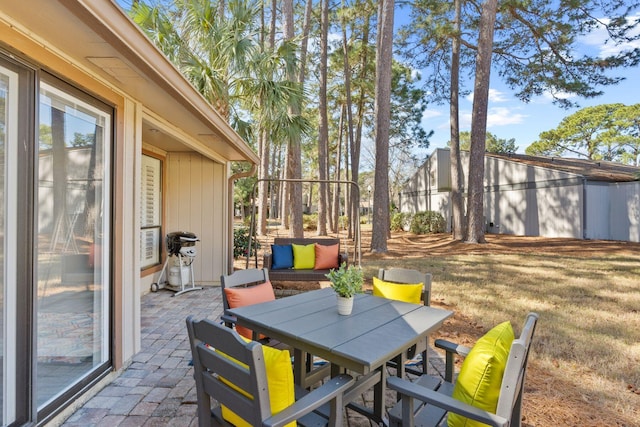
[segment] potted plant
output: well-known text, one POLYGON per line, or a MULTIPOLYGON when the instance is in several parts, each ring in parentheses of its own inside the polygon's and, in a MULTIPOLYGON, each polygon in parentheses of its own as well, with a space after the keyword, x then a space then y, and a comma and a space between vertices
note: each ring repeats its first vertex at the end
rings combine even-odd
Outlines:
POLYGON ((358 267, 351 265, 347 267, 344 262, 338 269, 332 269, 326 276, 331 282, 331 286, 336 293, 338 301, 338 313, 344 315, 349 315, 352 311, 354 295, 362 292, 363 285, 364 281, 362 269, 358 267))

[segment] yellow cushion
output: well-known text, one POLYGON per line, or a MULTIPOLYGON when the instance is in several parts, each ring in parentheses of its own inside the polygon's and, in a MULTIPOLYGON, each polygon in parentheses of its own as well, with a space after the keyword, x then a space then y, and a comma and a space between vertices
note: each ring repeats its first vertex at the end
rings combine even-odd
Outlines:
POLYGON ((314 269, 315 261, 315 244, 313 243, 308 245, 302 245, 292 244, 293 254, 293 269, 314 269))
MULTIPOLYGON (((496 326, 476 342, 463 363, 452 394, 454 398, 481 409, 494 413, 496 412, 502 380, 512 342, 514 338, 514 333, 510 322, 505 322, 496 326)), ((482 423, 468 419, 457 414, 449 413, 448 418, 448 427, 454 427, 487 426, 482 423)))
MULTIPOLYGON (((273 415, 292 405, 295 401, 293 372, 292 370, 290 354, 288 350, 280 350, 266 346, 262 346, 265 364, 270 401, 270 408, 273 415)), ((245 420, 223 405, 221 408, 223 418, 227 421, 238 427, 244 426, 251 427, 245 420)), ((239 388, 220 376, 220 380, 251 399, 252 395, 239 388)), ((295 427, 297 422, 292 422, 286 427, 295 427)), ((242 338, 247 342, 252 341, 242 336, 242 338)))
POLYGON ((423 283, 413 284, 401 284, 384 281, 376 277, 373 277, 373 295, 386 298, 405 302, 418 304, 421 302, 421 298, 423 287, 423 283))

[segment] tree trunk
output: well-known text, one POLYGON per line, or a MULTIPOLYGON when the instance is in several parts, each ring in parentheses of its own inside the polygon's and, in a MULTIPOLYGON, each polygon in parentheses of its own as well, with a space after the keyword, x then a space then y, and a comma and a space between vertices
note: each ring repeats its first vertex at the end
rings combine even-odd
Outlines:
MULTIPOLYGON (((342 147, 342 143, 344 136, 344 120, 346 112, 345 106, 343 103, 341 110, 338 135, 338 146, 337 146, 335 175, 334 179, 337 181, 341 181, 341 169, 342 147)), ((340 215, 341 211, 340 206, 340 184, 336 183, 334 187, 333 215, 332 232, 336 233, 339 232, 340 226, 340 215)))
MULTIPOLYGON (((366 92, 362 86, 365 80, 366 82, 369 59, 367 47, 369 43, 370 29, 370 16, 365 16, 363 20, 362 40, 361 43, 363 47, 360 62, 360 73, 359 77, 360 85, 360 92, 357 104, 356 116, 355 135, 350 134, 351 178, 350 180, 358 185, 359 179, 359 169, 363 124, 365 111, 365 105, 367 98, 366 92)), ((350 221, 349 238, 354 238, 353 233, 356 228, 356 222, 360 220, 359 216, 360 192, 349 187, 349 214, 350 221)), ((346 88, 348 108, 347 110, 348 118, 351 117, 351 106, 349 102, 351 90, 349 85, 346 88)), ((344 52, 347 59, 345 75, 350 76, 350 69, 348 66, 348 52, 344 52)), ((353 124, 349 124, 350 133, 354 128, 353 124)), ((346 31, 343 37, 346 44, 346 31)), ((353 122, 350 118, 348 122, 353 122)))
MULTIPOLYGON (((258 184, 258 216, 256 224, 256 234, 264 236, 267 232, 267 208, 269 196, 274 197, 273 193, 268 193, 272 183, 266 180, 270 177, 269 170, 271 144, 269 132, 263 125, 259 133, 259 150, 261 161, 257 179, 261 180, 258 184)), ((269 30, 269 48, 275 49, 276 0, 273 0, 271 4, 271 20, 269 30)), ((260 48, 265 49, 263 36, 265 32, 264 7, 262 7, 262 13, 261 17, 262 21, 261 40, 262 44, 260 48)))
POLYGON ((91 147, 90 159, 87 177, 86 200, 84 214, 84 236, 92 239, 96 234, 96 223, 98 219, 98 213, 96 203, 96 183, 101 179, 102 173, 102 163, 97 161, 98 151, 100 148, 98 145, 99 141, 103 141, 104 136, 102 127, 98 125, 95 126, 93 141, 91 147), (97 167, 99 162, 100 168, 97 167))
POLYGON ((308 46, 308 41, 310 29, 312 15, 313 9, 313 0, 307 0, 305 8, 305 12, 303 32, 303 36, 301 41, 300 56, 300 67, 298 81, 302 86, 305 82, 306 66, 306 62, 308 46))
POLYGON ((467 223, 468 234, 466 239, 467 243, 485 243, 483 214, 484 168, 484 159, 486 140, 486 130, 492 49, 493 45, 494 28, 497 9, 497 0, 487 0, 483 3, 480 21, 480 32, 478 44, 472 117, 468 194, 467 223))
MULTIPOLYGON (((303 204, 302 191, 302 187, 300 183, 292 183, 289 186, 289 201, 290 235, 293 237, 303 237, 304 233, 302 208, 303 204)), ((301 179, 301 138, 299 134, 289 136, 288 145, 288 161, 287 176, 291 179, 301 179)), ((283 0, 283 8, 284 26, 283 31, 285 40, 292 40, 294 37, 293 0, 283 0)), ((293 101, 289 106, 289 113, 293 116, 299 116, 301 112, 301 106, 298 101, 293 101)), ((288 80, 292 81, 296 80, 294 75, 288 75, 288 80)))
POLYGON ((64 240, 73 230, 68 229, 67 212, 67 174, 68 164, 65 140, 65 112, 52 106, 51 110, 52 159, 54 167, 52 172, 53 174, 53 210, 55 219, 52 246, 55 251, 55 246, 58 242, 58 236, 64 236, 64 240))
POLYGON ((269 176, 270 148, 270 143, 267 131, 263 129, 260 133, 260 141, 259 146, 261 159, 258 176, 259 180, 258 187, 258 216, 256 226, 256 231, 258 235, 265 235, 267 231, 267 211, 269 182, 267 180, 269 176))
MULTIPOLYGON (((321 0, 321 23, 320 46, 320 70, 319 93, 319 104, 318 108, 319 114, 318 158, 318 176, 321 181, 327 180, 328 164, 328 128, 327 105, 327 62, 328 40, 328 0, 321 0)), ((320 182, 319 186, 318 203, 318 212, 317 235, 322 236, 327 235, 327 227, 328 185, 324 182, 320 182)))
POLYGON ((451 129, 450 162, 452 186, 451 190, 452 208, 452 231, 453 239, 458 240, 463 240, 465 236, 464 205, 462 191, 463 179, 460 152, 459 129, 459 82, 460 60, 460 38, 461 0, 454 0, 455 13, 454 20, 454 29, 455 33, 452 42, 451 78, 450 97, 450 123, 451 129))
POLYGON ((373 213, 371 247, 372 252, 387 252, 387 240, 389 232, 389 195, 388 164, 391 88, 392 51, 393 43, 394 0, 382 0, 380 6, 378 40, 376 67, 375 125, 376 156, 375 165, 373 213))

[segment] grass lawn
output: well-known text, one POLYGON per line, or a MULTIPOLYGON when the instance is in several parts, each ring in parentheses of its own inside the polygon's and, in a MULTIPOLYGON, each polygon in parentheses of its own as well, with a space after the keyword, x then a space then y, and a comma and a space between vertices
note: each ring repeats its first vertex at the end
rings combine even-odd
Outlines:
POLYGON ((530 238, 488 235, 488 245, 471 245, 451 241, 450 235, 418 236, 407 233, 394 234, 389 242, 389 252, 383 255, 369 254, 366 230, 363 234, 363 265, 366 277, 371 278, 379 268, 398 267, 410 268, 433 273, 433 305, 454 310, 456 314, 437 335, 467 345, 472 345, 475 340, 493 326, 505 320, 510 320, 518 334, 527 312, 534 311, 540 315, 527 375, 523 410, 525 426, 640 426, 640 244, 617 242, 530 238))

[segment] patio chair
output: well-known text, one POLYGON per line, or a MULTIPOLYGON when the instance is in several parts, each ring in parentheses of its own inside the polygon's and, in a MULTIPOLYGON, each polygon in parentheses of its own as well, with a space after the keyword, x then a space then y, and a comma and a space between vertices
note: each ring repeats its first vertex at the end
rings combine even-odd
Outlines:
MULTIPOLYGON (((399 285, 415 285, 422 284, 422 288, 419 294, 419 299, 426 306, 430 305, 432 273, 423 273, 417 270, 400 268, 393 268, 391 269, 379 269, 378 278, 383 281, 399 285)), ((406 358, 411 359, 415 356, 416 352, 420 352, 422 357, 421 361, 415 365, 421 365, 422 369, 419 370, 412 366, 405 366, 405 371, 414 375, 427 374, 427 356, 428 338, 423 345, 419 349, 415 346, 407 351, 406 358)), ((417 302, 405 299, 406 293, 396 293, 392 290, 384 296, 393 299, 398 299, 407 302, 417 302)), ((398 360, 388 362, 388 366, 398 368, 398 360)))
POLYGON ((411 427, 415 425, 428 426, 451 425, 463 425, 467 418, 492 426, 510 426, 521 427, 521 409, 526 371, 530 347, 538 318, 537 314, 529 312, 519 338, 514 339, 512 328, 509 336, 510 322, 505 322, 495 327, 482 338, 478 340, 472 349, 443 340, 436 340, 435 346, 446 350, 446 364, 445 379, 424 375, 414 382, 395 377, 388 377, 387 382, 388 387, 400 393, 402 398, 389 412, 390 426, 411 427), (466 356, 455 384, 453 380, 455 354, 466 356))
POLYGON ((379 269, 378 278, 387 282, 391 282, 401 284, 415 284, 422 283, 423 285, 421 299, 426 306, 430 306, 432 275, 431 273, 423 273, 417 270, 400 268, 392 268, 390 269, 379 269))
MULTIPOLYGON (((238 270, 229 275, 221 275, 221 287, 223 303, 223 312, 220 318, 227 327, 236 329, 241 335, 266 345, 280 349, 290 349, 286 345, 276 340, 258 334, 245 328, 236 325, 236 317, 227 311, 232 308, 274 300, 275 296, 270 282, 268 269, 252 269, 238 270)), ((315 367, 313 355, 307 354, 305 364, 306 368, 305 383, 309 387, 325 378, 330 372, 330 364, 325 364, 315 367)))
MULTIPOLYGON (((267 269, 248 269, 244 270, 238 270, 229 275, 221 275, 221 288, 223 304, 223 311, 221 319, 227 327, 234 328, 236 321, 235 316, 229 313, 228 310, 239 306, 249 305, 275 299, 275 295, 271 286, 267 269)), ((257 340, 258 336, 248 336, 252 332, 245 329, 241 329, 239 334, 257 340)))
POLYGON ((299 425, 319 425, 340 426, 343 420, 344 410, 343 393, 355 382, 350 375, 341 375, 328 380, 320 387, 310 392, 294 389, 289 352, 266 347, 257 342, 242 338, 236 331, 206 319, 198 321, 189 315, 186 322, 194 365, 194 374, 196 385, 199 426, 228 425, 270 426, 299 425))

